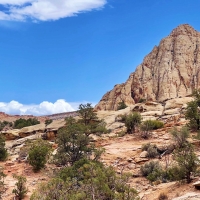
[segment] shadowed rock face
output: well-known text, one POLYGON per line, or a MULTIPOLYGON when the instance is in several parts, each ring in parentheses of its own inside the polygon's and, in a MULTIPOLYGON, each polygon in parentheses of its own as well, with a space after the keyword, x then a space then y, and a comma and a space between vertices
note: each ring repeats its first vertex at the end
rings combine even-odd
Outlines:
POLYGON ((185 24, 179 26, 173 30, 169 36, 161 40, 159 46, 155 46, 151 52, 144 58, 143 63, 138 66, 135 72, 131 73, 128 79, 125 83, 116 85, 113 89, 105 94, 95 108, 97 110, 116 110, 119 102, 123 101, 129 106, 139 102, 140 99, 152 100, 153 101, 162 102, 168 99, 171 99, 179 97, 184 97, 191 94, 194 88, 200 88, 200 51, 200 32, 198 32, 189 25, 185 24))

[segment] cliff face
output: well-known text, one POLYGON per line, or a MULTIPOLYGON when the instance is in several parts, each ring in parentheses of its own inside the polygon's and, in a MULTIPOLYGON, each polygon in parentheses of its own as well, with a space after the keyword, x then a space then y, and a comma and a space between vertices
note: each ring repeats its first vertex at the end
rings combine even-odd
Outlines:
POLYGON ((119 102, 124 101, 128 106, 137 103, 140 99, 144 99, 153 101, 162 102, 168 99, 187 96, 191 94, 194 88, 200 88, 200 32, 198 32, 189 25, 185 24, 179 26, 173 30, 169 36, 161 40, 159 46, 155 46, 151 52, 144 59, 142 64, 138 66, 135 72, 131 73, 128 79, 125 83, 117 85, 110 91, 105 94, 96 106, 96 110, 116 110, 119 102))

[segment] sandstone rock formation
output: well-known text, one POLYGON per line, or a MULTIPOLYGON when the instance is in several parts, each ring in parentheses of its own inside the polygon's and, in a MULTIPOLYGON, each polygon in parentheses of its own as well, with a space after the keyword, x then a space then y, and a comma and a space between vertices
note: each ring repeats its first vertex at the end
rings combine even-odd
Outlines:
POLYGON ((193 89, 200 87, 200 48, 200 32, 198 32, 189 25, 185 24, 179 26, 173 30, 169 36, 161 40, 159 46, 155 46, 152 51, 144 59, 142 64, 138 66, 135 72, 131 73, 127 81, 122 84, 115 85, 114 89, 105 94, 96 106, 96 110, 116 110, 119 102, 123 101, 129 106, 139 102, 142 98, 151 101, 162 102, 169 99, 191 95, 193 89))

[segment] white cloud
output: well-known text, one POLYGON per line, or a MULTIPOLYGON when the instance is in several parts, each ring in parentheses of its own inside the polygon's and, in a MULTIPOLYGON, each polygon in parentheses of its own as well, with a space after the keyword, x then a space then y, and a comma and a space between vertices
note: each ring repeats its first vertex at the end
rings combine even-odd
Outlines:
POLYGON ((68 103, 65 100, 61 99, 59 101, 58 99, 55 103, 47 102, 49 101, 44 101, 41 103, 37 105, 34 104, 30 105, 25 105, 20 103, 16 101, 12 101, 8 103, 2 102, 0 102, 0 111, 9 114, 29 115, 39 115, 37 116, 44 115, 53 114, 58 113, 74 111, 75 109, 68 103))
POLYGON ((90 11, 94 9, 99 9, 103 7, 107 2, 107 0, 0 0, 0 5, 4 7, 5 9, 0 11, 0 20, 11 20, 24 21, 29 18, 33 20, 39 20, 43 21, 52 20, 57 20, 61 18, 69 17, 73 16, 82 12, 90 11))
MULTIPOLYGON (((18 101, 14 101, 14 100, 7 103, 3 102, 0 102, 0 110, 1 112, 5 112, 6 114, 10 114, 17 115, 15 114, 22 115, 33 115, 38 116, 54 114, 58 113, 67 112, 78 110, 78 106, 82 103, 83 104, 89 103, 85 101, 81 102, 71 102, 69 103, 67 102, 63 99, 59 99, 54 103, 46 101, 41 102, 43 103, 38 104, 34 104, 28 105, 19 103, 18 101)), ((92 103, 92 106, 95 106, 96 103, 92 103)))

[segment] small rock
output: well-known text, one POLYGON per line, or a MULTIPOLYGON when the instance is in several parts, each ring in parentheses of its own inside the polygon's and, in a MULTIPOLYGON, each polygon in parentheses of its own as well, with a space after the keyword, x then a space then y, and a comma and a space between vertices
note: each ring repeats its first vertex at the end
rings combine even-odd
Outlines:
POLYGON ((130 157, 127 161, 130 163, 133 161, 132 157, 131 159, 130 157))
POLYGON ((5 166, 13 166, 15 164, 12 162, 7 162, 6 161, 5 166))
POLYGON ((148 154, 148 152, 146 151, 142 151, 140 155, 140 158, 146 158, 148 154))
POLYGON ((135 161, 137 163, 145 162, 149 160, 150 159, 144 158, 136 158, 135 161))
POLYGON ((200 181, 196 181, 198 182, 193 183, 193 187, 194 185, 196 189, 200 190, 200 181))

